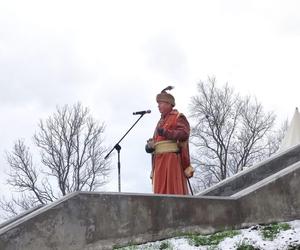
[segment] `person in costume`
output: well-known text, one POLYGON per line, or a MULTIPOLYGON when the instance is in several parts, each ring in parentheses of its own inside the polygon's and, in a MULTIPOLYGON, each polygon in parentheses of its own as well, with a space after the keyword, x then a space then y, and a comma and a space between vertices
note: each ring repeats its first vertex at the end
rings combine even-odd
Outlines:
POLYGON ((193 169, 190 165, 190 160, 188 143, 190 132, 190 126, 188 121, 183 114, 174 109, 175 103, 175 98, 169 93, 166 91, 174 88, 170 86, 161 91, 156 97, 156 99, 161 117, 157 124, 153 137, 148 140, 145 148, 147 153, 152 153, 152 172, 151 174, 152 178, 153 190, 155 194, 169 194, 186 195, 190 192, 188 190, 187 179, 193 175, 193 169))

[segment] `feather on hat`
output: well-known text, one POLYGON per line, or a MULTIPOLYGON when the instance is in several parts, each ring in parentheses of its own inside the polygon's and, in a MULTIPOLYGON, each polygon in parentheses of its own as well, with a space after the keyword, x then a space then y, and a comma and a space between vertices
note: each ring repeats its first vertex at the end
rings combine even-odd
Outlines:
POLYGON ((171 86, 169 86, 165 88, 156 96, 156 101, 159 102, 163 102, 170 103, 174 108, 175 104, 175 98, 170 94, 165 91, 169 90, 168 91, 173 89, 175 87, 171 86))

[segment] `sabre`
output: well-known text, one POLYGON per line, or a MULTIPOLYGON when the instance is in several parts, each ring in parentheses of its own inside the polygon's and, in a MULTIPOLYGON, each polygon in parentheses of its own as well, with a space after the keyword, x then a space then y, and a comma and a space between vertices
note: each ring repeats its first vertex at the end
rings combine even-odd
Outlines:
POLYGON ((194 196, 193 191, 189 180, 186 176, 188 184, 190 189, 190 191, 192 195, 193 197, 193 194, 194 196))

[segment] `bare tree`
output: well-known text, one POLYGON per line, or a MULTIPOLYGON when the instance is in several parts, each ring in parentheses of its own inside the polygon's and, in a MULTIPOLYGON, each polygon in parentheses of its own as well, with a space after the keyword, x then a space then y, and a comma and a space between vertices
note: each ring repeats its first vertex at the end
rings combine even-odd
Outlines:
POLYGON ((240 171, 245 167, 251 166, 255 162, 269 156, 267 152, 271 138, 274 134, 271 133, 275 120, 275 115, 271 112, 265 113, 261 104, 249 97, 242 97, 234 93, 234 89, 229 87, 227 84, 221 88, 217 88, 215 78, 208 78, 207 82, 200 82, 198 85, 198 94, 191 99, 190 111, 192 119, 195 123, 192 127, 191 140, 194 150, 192 158, 196 168, 196 181, 195 185, 196 189, 201 189, 206 188, 240 171))
POLYGON ((46 204, 55 200, 62 196, 75 191, 93 191, 100 187, 106 183, 110 168, 110 162, 104 160, 104 156, 107 150, 103 145, 103 141, 102 136, 105 129, 104 124, 99 125, 89 114, 89 110, 79 103, 72 106, 66 105, 62 107, 58 107, 56 113, 49 117, 44 121, 41 119, 38 126, 39 130, 34 136, 34 142, 39 150, 41 158, 40 170, 33 163, 32 156, 28 147, 26 147, 23 140, 17 140, 11 153, 7 153, 7 160, 10 167, 7 183, 23 195, 16 198, 12 197, 12 201, 0 200, 0 207, 7 212, 11 214, 17 214, 17 207, 26 210, 34 206, 41 204, 46 204))
POLYGON ((267 146, 265 155, 270 156, 279 150, 280 145, 288 129, 288 126, 289 122, 287 118, 281 125, 281 126, 278 130, 272 131, 269 135, 267 139, 267 146))
POLYGON ((232 145, 230 155, 231 155, 232 163, 230 167, 232 174, 234 174, 240 171, 245 167, 250 166, 254 163, 269 156, 266 152, 271 134, 272 128, 274 125, 275 120, 275 116, 272 112, 264 113, 262 105, 256 101, 252 102, 250 97, 246 97, 243 101, 241 105, 240 114, 239 118, 240 122, 236 129, 236 137, 232 145))

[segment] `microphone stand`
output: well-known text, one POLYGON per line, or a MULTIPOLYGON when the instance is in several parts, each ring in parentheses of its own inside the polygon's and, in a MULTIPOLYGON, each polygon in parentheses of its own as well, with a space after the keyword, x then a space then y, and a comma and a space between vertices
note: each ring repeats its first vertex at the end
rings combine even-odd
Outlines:
POLYGON ((118 192, 121 192, 121 185, 120 172, 121 168, 120 157, 121 146, 119 144, 124 138, 138 122, 144 115, 146 113, 141 113, 140 116, 135 122, 122 137, 115 145, 110 151, 104 158, 106 160, 115 148, 117 150, 118 154, 118 186, 118 192))

